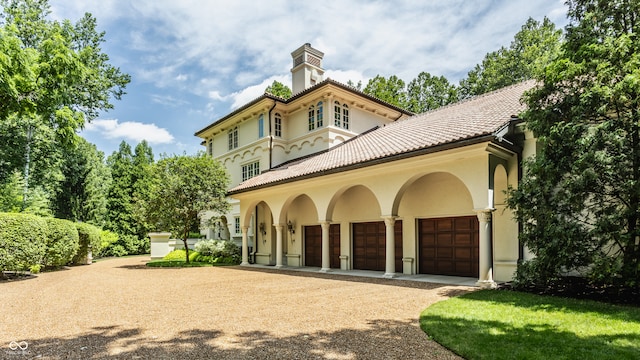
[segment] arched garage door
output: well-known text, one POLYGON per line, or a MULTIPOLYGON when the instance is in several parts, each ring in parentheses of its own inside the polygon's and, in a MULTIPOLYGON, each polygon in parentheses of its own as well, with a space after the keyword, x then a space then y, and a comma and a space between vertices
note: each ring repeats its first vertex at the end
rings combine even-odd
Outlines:
POLYGON ((476 216, 457 217, 428 219, 418 220, 419 242, 419 274, 434 274, 458 276, 479 277, 479 243, 478 220, 476 216))
MULTIPOLYGON (((353 268, 360 270, 386 271, 386 226, 383 220, 380 222, 352 223, 353 233, 353 268)), ((395 221, 394 227, 395 237, 395 272, 402 273, 402 221, 395 221)))

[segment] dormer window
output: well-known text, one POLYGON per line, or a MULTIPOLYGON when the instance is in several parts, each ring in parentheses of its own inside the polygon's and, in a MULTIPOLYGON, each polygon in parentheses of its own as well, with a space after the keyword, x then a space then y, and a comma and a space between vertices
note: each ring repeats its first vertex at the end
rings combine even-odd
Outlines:
POLYGON ((282 135, 282 118, 279 112, 274 115, 274 135, 277 137, 281 137, 282 135))
POLYGON ((228 150, 232 150, 238 147, 238 129, 236 126, 235 128, 229 131, 228 134, 228 150))
POLYGON ((308 117, 308 126, 309 132, 317 128, 321 128, 323 125, 323 101, 319 101, 316 106, 311 105, 309 108, 308 117))

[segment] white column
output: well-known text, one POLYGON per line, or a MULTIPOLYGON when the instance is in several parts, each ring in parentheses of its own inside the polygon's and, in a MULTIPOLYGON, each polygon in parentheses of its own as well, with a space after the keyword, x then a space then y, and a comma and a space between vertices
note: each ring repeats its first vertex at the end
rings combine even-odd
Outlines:
POLYGON ((493 256, 492 235, 492 213, 495 209, 484 209, 476 211, 479 222, 479 278, 477 285, 483 288, 488 288, 492 289, 497 287, 497 285, 493 279, 493 267, 492 260, 493 256))
POLYGON ((326 272, 330 271, 330 250, 329 235, 330 223, 327 221, 321 221, 322 237, 322 265, 321 272, 326 272))
POLYGON ((249 227, 247 226, 243 226, 241 230, 242 232, 242 261, 240 265, 249 265, 248 258, 248 231, 249 227))
POLYGON ((284 226, 281 224, 276 224, 278 225, 274 225, 276 232, 276 268, 282 268, 283 266, 283 237, 282 233, 284 226))
POLYGON ((395 277, 395 230, 394 232, 395 217, 391 216, 386 216, 384 220, 386 228, 386 255, 385 274, 382 276, 385 278, 391 278, 395 277))

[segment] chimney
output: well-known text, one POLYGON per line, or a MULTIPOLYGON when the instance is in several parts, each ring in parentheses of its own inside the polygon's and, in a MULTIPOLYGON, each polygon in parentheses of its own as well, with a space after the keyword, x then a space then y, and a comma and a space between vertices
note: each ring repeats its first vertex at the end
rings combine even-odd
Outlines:
POLYGON ((307 43, 302 46, 291 53, 293 61, 293 66, 291 70, 292 74, 292 93, 295 94, 305 90, 310 87, 322 81, 324 72, 322 65, 322 60, 324 55, 325 54, 313 48, 307 43))

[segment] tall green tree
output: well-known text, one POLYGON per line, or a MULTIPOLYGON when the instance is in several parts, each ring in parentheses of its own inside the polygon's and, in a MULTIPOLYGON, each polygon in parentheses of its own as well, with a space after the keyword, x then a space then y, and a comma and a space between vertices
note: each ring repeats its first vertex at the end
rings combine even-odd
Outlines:
POLYGON ((459 96, 463 98, 478 95, 542 75, 543 70, 559 53, 562 40, 562 31, 556 28, 554 23, 545 17, 542 22, 529 18, 516 35, 508 48, 503 47, 496 51, 488 53, 480 64, 476 65, 468 74, 466 78, 460 81, 459 96))
POLYGON ((395 106, 402 108, 407 108, 407 97, 405 83, 403 80, 394 75, 393 75, 388 78, 377 74, 375 77, 369 80, 363 91, 365 94, 373 96, 395 106))
POLYGON ((153 166, 154 181, 152 190, 141 204, 139 211, 149 220, 154 230, 171 232, 182 239, 186 250, 186 261, 189 262, 189 250, 187 244, 188 235, 191 229, 200 225, 200 216, 209 211, 223 213, 228 210, 229 205, 226 199, 226 193, 229 182, 229 177, 224 166, 203 152, 193 156, 183 155, 162 159, 153 166))
POLYGON ((452 84, 443 76, 436 77, 426 72, 421 72, 416 78, 409 82, 407 86, 407 105, 406 109, 415 113, 422 113, 458 101, 457 89, 456 86, 452 84))
MULTIPOLYGON (((151 171, 154 163, 154 157, 152 149, 149 145, 146 140, 142 140, 135 148, 132 160, 133 167, 132 171, 131 184, 132 191, 131 196, 134 202, 148 197, 151 190, 152 182, 152 175, 151 171)), ((142 218, 136 218, 135 229, 135 234, 139 239, 146 238, 150 229, 150 225, 146 223, 146 219, 142 218)), ((135 216, 135 210, 133 214, 135 216)))
POLYGON ((292 95, 292 90, 287 86, 282 83, 277 81, 278 80, 274 80, 272 84, 270 85, 265 89, 265 93, 267 93, 280 97, 284 99, 289 99, 292 95))
POLYGON ((132 235, 136 233, 135 228, 135 220, 133 214, 133 182, 134 174, 133 155, 130 144, 122 140, 118 150, 113 152, 106 160, 112 176, 112 181, 108 193, 107 211, 108 215, 106 228, 118 234, 125 235, 132 235))
POLYGON ((88 13, 75 24, 67 20, 61 22, 48 19, 50 8, 48 0, 2 0, 0 18, 0 100, 0 123, 12 118, 21 123, 26 141, 23 148, 25 195, 30 185, 32 160, 37 158, 32 152, 38 132, 44 127, 52 131, 58 146, 72 146, 76 131, 84 126, 85 122, 95 118, 99 112, 113 107, 111 101, 119 99, 124 93, 124 89, 131 78, 109 63, 109 58, 101 49, 105 33, 97 31, 96 20, 88 13))
POLYGON ((580 271, 597 280, 640 286, 640 155, 640 3, 636 1, 568 0, 570 24, 566 27, 566 39, 560 56, 550 64, 540 78, 541 85, 527 95, 528 111, 523 115, 527 126, 537 137, 539 145, 537 155, 525 164, 525 176, 518 189, 510 191, 508 202, 522 226, 521 240, 537 257, 518 267, 518 278, 520 282, 545 284, 568 271, 580 271))
POLYGON ((107 209, 107 193, 111 180, 111 175, 106 165, 103 152, 97 150, 95 145, 78 136, 74 148, 63 148, 63 162, 61 167, 64 178, 55 197, 55 216, 58 218, 85 222, 100 226, 104 226, 107 209))

